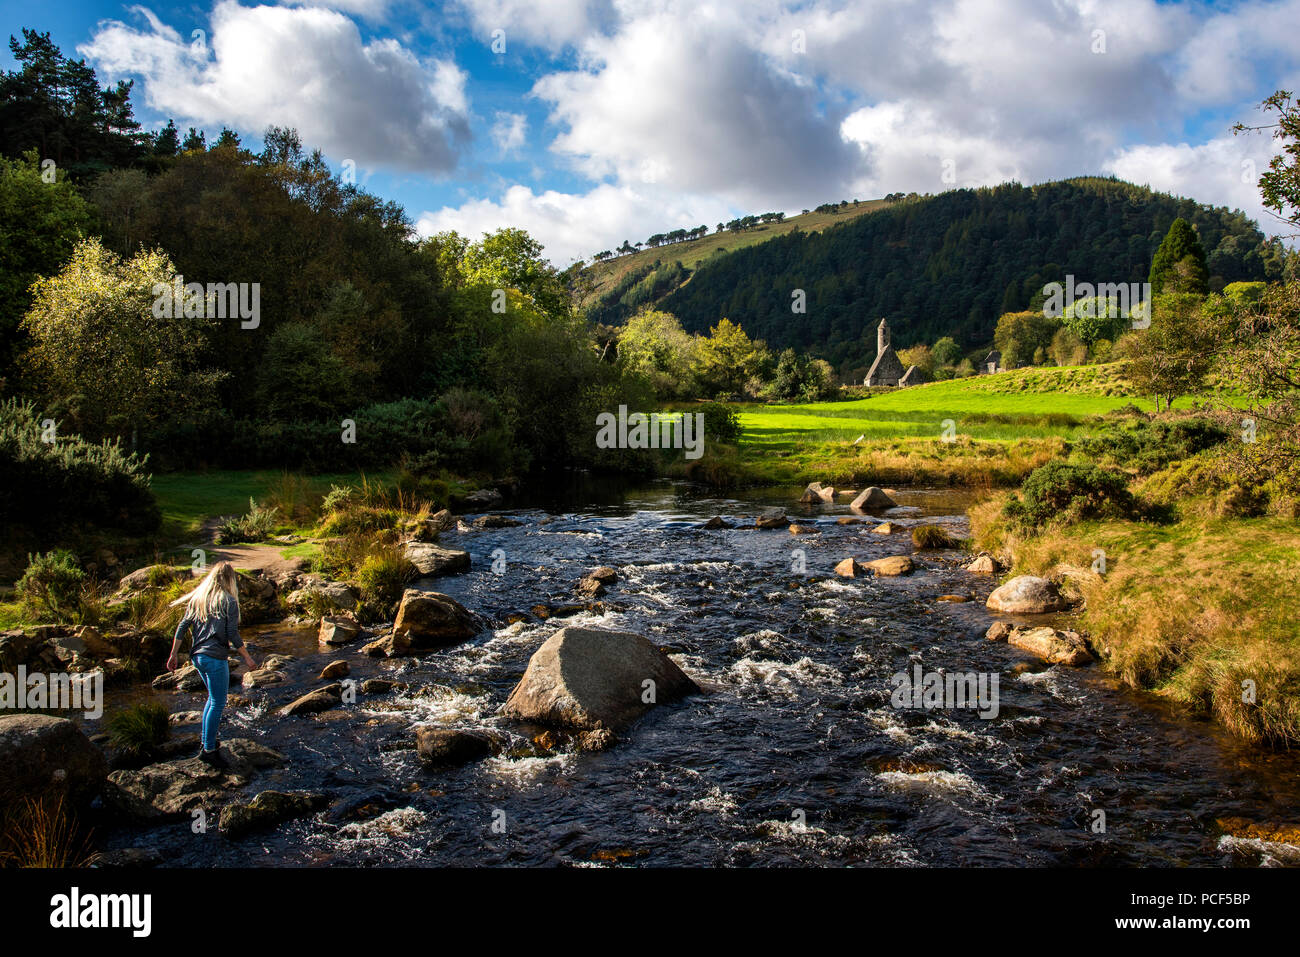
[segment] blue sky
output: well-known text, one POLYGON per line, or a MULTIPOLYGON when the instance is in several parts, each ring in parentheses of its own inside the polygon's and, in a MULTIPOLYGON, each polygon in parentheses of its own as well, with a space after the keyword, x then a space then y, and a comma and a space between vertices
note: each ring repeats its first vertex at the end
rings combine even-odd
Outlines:
POLYGON ((473 236, 501 225, 522 225, 542 241, 556 265, 660 231, 715 223, 741 213, 800 209, 839 199, 1105 172, 1252 214, 1270 234, 1281 230, 1260 208, 1254 177, 1273 153, 1268 137, 1232 137, 1231 123, 1258 121, 1257 103, 1276 88, 1300 89, 1300 0, 1238 3, 1157 3, 1152 0, 922 0, 878 2, 743 0, 453 0, 444 4, 383 0, 262 3, 240 0, 128 4, 108 0, 0 1, 6 35, 34 26, 95 66, 103 82, 134 77, 137 116, 148 126, 198 126, 212 135, 228 124, 253 144, 268 124, 294 126, 339 169, 350 159, 367 189, 401 202, 423 233, 454 228, 473 236))

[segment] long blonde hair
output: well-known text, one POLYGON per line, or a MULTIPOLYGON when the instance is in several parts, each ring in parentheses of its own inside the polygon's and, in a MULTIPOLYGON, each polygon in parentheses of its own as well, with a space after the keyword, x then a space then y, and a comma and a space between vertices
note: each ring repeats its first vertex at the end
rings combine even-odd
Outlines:
POLYGON ((229 603, 233 602, 238 620, 239 610, 239 602, 237 576, 234 566, 229 561, 221 561, 216 564, 200 584, 191 592, 172 602, 173 606, 186 605, 186 616, 199 620, 205 620, 223 615, 229 603))

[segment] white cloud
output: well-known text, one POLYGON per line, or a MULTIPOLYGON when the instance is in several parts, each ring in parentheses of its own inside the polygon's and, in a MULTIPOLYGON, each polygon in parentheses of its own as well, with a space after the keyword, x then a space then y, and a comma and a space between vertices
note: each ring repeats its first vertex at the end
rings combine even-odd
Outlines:
POLYGON ((551 146, 587 176, 626 184, 669 183, 682 192, 715 195, 741 207, 781 208, 807 203, 849 179, 856 152, 838 136, 838 118, 822 114, 815 91, 792 81, 743 38, 747 28, 732 12, 706 8, 654 13, 625 23, 615 35, 587 40, 579 68, 546 75, 534 85, 534 94, 552 105, 551 119, 564 127, 551 146))
POLYGON ((91 40, 77 49, 108 76, 140 76, 146 104, 160 112, 197 125, 225 124, 258 134, 269 124, 297 127, 305 144, 365 165, 444 174, 456 166, 462 142, 468 138, 466 75, 449 60, 422 61, 392 38, 364 42, 354 22, 343 14, 315 7, 243 7, 233 0, 221 0, 212 11, 210 30, 201 45, 161 22, 149 9, 132 8, 148 25, 139 30, 117 21, 103 21, 91 40))
POLYGON ((548 190, 538 193, 523 185, 510 186, 498 201, 482 199, 420 215, 415 229, 423 236, 450 229, 477 240, 482 233, 506 226, 523 228, 545 245, 547 258, 561 268, 576 259, 589 259, 595 252, 616 247, 626 239, 634 244, 654 233, 680 227, 684 229, 706 224, 712 228, 720 220, 730 219, 733 213, 716 199, 683 196, 654 189, 603 184, 586 193, 578 194, 548 190))
POLYGON ((539 46, 553 51, 581 43, 614 20, 612 0, 480 0, 460 0, 460 6, 466 10, 477 34, 487 40, 497 29, 503 32, 508 56, 514 44, 539 46))
POLYGON ((1242 210, 1258 221, 1266 233, 1290 232, 1294 230, 1281 223, 1263 207, 1256 180, 1257 175, 1265 170, 1272 155, 1271 140, 1262 136, 1221 137, 1199 145, 1179 144, 1137 145, 1122 150, 1105 165, 1105 171, 1126 180, 1159 190, 1193 198, 1201 202, 1242 210))
POLYGON ((494 122, 491 132, 491 138, 501 154, 505 155, 516 151, 526 142, 527 130, 527 117, 523 114, 498 111, 495 115, 494 122))

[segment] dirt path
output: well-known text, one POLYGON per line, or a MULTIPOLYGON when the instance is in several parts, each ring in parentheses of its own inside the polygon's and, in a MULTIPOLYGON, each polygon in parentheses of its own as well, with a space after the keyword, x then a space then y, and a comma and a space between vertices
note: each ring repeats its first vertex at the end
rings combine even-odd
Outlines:
POLYGON ((221 518, 211 518, 202 524, 202 537, 209 565, 222 560, 230 561, 237 569, 250 571, 261 570, 266 577, 277 577, 291 572, 304 570, 308 563, 303 557, 284 558, 280 554, 287 546, 276 544, 245 544, 226 546, 219 546, 213 543, 216 527, 221 523, 221 518))

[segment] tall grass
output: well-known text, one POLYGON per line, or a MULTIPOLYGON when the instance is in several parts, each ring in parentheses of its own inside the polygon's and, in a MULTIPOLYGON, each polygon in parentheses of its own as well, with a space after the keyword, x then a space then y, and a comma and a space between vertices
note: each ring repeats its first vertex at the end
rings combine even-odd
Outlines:
POLYGON ((82 830, 75 814, 67 805, 62 795, 37 799, 26 797, 5 809, 0 820, 0 867, 35 868, 76 868, 88 866, 94 859, 90 832, 82 830))
POLYGON ((170 735, 169 713, 167 708, 159 702, 144 702, 121 709, 112 714, 105 723, 112 747, 124 755, 132 758, 145 757, 153 753, 155 749, 166 741, 170 735))

